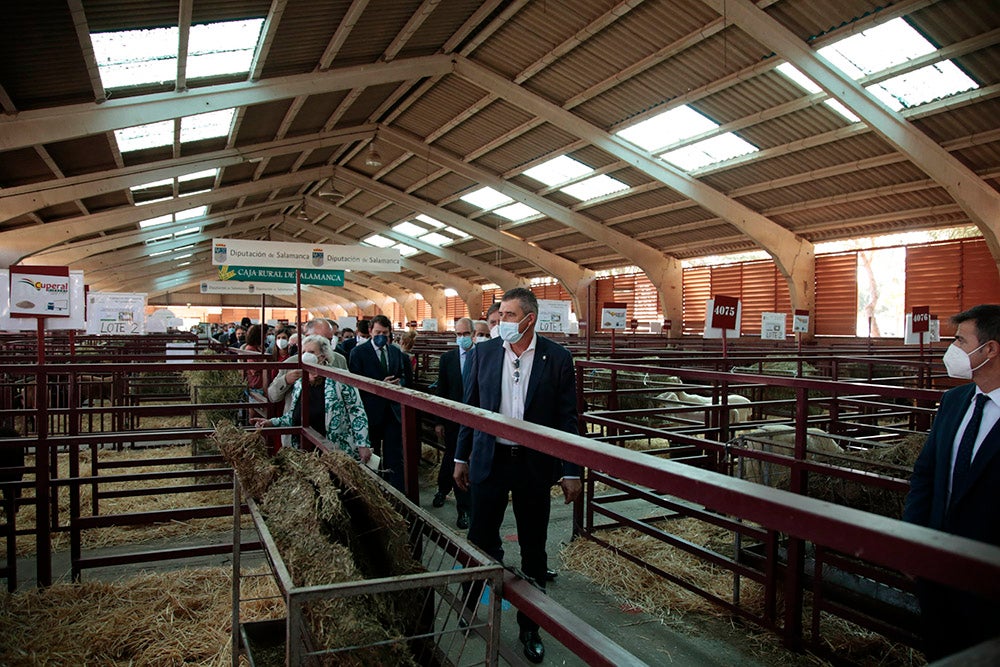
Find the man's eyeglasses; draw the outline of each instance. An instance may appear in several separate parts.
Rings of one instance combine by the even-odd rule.
[[[520,367],[520,359],[516,357],[513,361],[514,370],[513,373],[513,380],[516,385],[519,381],[520,377],[519,365]]]

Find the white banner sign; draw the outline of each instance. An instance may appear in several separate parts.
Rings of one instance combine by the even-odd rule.
[[[625,330],[626,326],[627,308],[602,308],[601,313],[601,329]]]
[[[69,305],[69,317],[44,317],[44,329],[49,330],[77,330],[84,329],[86,325],[84,314],[85,309],[84,296],[85,289],[84,282],[84,271],[72,270],[69,273],[69,289],[68,293]],[[11,307],[9,269],[0,269],[0,330],[7,331],[26,331],[37,330],[37,318],[11,317]]]
[[[143,293],[118,293],[90,292],[87,297],[87,334],[98,334],[140,335],[145,333],[145,311],[147,295]]]
[[[784,340],[786,337],[786,313],[762,312],[761,338],[765,340]]]
[[[558,300],[538,300],[538,305],[539,309],[536,330],[543,333],[549,333],[553,332],[566,333],[568,330],[570,319],[570,302]]]
[[[434,332],[438,331],[438,323],[437,319],[431,318],[427,318],[422,320],[421,325],[421,331],[430,331]]]
[[[259,283],[232,281],[200,281],[200,292],[204,294],[261,294],[287,296],[295,296],[295,285],[293,284],[263,282]]]
[[[368,247],[357,245],[333,245],[213,238],[212,265],[227,265],[297,269],[361,270],[366,271],[401,272],[401,255],[397,249]]]

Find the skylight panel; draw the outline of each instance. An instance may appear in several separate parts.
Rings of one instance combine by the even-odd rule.
[[[565,193],[582,201],[588,201],[594,199],[616,192],[627,190],[629,186],[607,175],[599,175],[592,178],[561,188],[560,191]]]
[[[144,220],[139,222],[140,229],[145,229],[173,222],[173,218],[172,214],[167,214]]]
[[[90,34],[102,86],[106,89],[111,89],[174,81],[177,73],[178,28],[174,27]]]
[[[154,252],[149,254],[149,257],[155,257],[164,255],[169,254],[173,251],[171,250],[162,250],[164,251],[160,251]],[[168,237],[164,237],[168,239],[170,238]]]
[[[418,238],[427,233],[426,229],[418,226],[408,221],[404,221],[392,227],[393,231],[403,234],[413,238]]]
[[[231,108],[218,111],[184,117],[181,122],[180,141],[184,142],[200,140],[228,135],[235,109]]]
[[[164,84],[176,80],[179,39],[178,26],[99,33],[91,33],[91,37],[102,85],[106,90],[152,84]],[[238,21],[193,25],[189,34],[186,74],[188,80],[214,76],[248,73],[264,19],[249,19]]]
[[[428,224],[435,228],[441,229],[439,228],[445,227],[445,223],[443,223],[425,214],[418,214],[415,219]]]
[[[203,229],[199,226],[195,226],[186,228],[174,233],[173,235],[175,238],[189,235],[199,233]]]
[[[187,254],[180,255],[174,258],[178,260],[183,259],[189,258],[193,256],[193,253],[185,253]]]
[[[739,156],[758,151],[758,148],[732,133],[726,133],[664,154],[659,157],[686,171],[690,171]]]
[[[193,263],[189,261],[187,262],[183,262],[176,265],[178,269],[179,268],[187,266],[188,266]]]
[[[185,182],[205,178],[216,178],[219,172],[219,168],[213,168],[211,169],[203,170],[201,171],[183,175],[177,178],[178,182]]]
[[[452,234],[459,238],[470,238],[470,234],[467,233],[459,229],[449,226],[448,225],[445,229],[448,233]]]
[[[488,210],[508,203],[514,200],[490,187],[484,187],[480,189],[467,194],[461,197],[462,200],[480,208]]]
[[[189,79],[249,72],[263,22],[263,18],[221,23],[194,25],[190,28],[187,74]]]
[[[175,214],[175,219],[179,221],[203,216],[207,213],[208,207],[206,206],[200,206],[180,211]]]
[[[561,155],[522,172],[524,174],[548,186],[555,186],[585,175],[594,171],[592,168],[566,155]]]
[[[420,237],[420,240],[424,242],[438,247],[446,245],[455,241],[455,239],[436,232],[431,232]]]
[[[688,138],[715,129],[719,125],[685,104],[665,112],[616,133],[616,135],[650,152],[671,145]]]
[[[819,49],[818,53],[854,79],[871,74],[933,52],[936,48],[915,30],[903,18],[897,18],[878,25]]]
[[[396,242],[383,236],[381,236],[376,234],[366,238],[362,242],[381,248],[385,248],[392,247]]]
[[[910,108],[957,93],[977,88],[977,84],[950,61],[942,61],[868,87],[869,91],[897,112],[904,108]]]
[[[411,246],[401,243],[394,244],[391,248],[397,249],[403,257],[407,257],[411,256],[421,251]]]
[[[495,209],[493,212],[494,213],[513,222],[519,222],[541,214],[540,212],[522,203],[518,202],[510,205]]]
[[[130,187],[130,190],[134,193],[145,190],[164,187],[172,187],[174,180],[170,178]]]
[[[786,62],[778,66],[776,70],[794,82],[807,92],[811,94],[822,92],[822,88],[791,64]],[[849,122],[859,122],[860,118],[851,111],[838,100],[829,98],[823,101],[829,107]]]
[[[173,235],[169,234],[167,235],[158,237],[145,241],[146,245],[158,244],[172,239]]]
[[[115,130],[114,132],[120,152],[126,152],[145,149],[173,144],[173,120],[159,122],[141,125]]]

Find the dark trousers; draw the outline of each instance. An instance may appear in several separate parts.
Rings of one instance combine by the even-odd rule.
[[[396,489],[404,491],[404,477],[402,432],[401,423],[392,410],[391,406],[387,406],[381,415],[375,416],[369,415],[369,438],[374,452],[382,457],[380,468],[380,476]]]
[[[918,583],[918,595],[921,605],[921,623],[924,640],[923,650],[928,661],[935,661],[1000,635],[1000,606],[995,602],[971,593],[921,579]]]
[[[454,469],[454,457],[459,429],[457,424],[446,424],[444,438],[445,448],[438,474],[437,484],[438,492],[444,496],[454,490],[458,512],[469,512],[469,493],[460,489],[454,485],[453,473]]]
[[[471,504],[469,541],[500,562],[504,556],[500,531],[510,496],[512,502],[521,554],[521,570],[544,590],[547,565],[546,542],[550,511],[551,459],[532,450],[521,447],[514,448],[497,444],[490,474],[483,482],[471,484]],[[537,630],[538,624],[518,611],[518,623],[521,630]]]

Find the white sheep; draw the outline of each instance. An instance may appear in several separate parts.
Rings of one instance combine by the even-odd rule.
[[[729,424],[750,421],[753,409],[749,406],[750,400],[742,395],[732,394],[727,396],[727,403],[729,407]],[[706,397],[678,390],[665,392],[655,396],[659,400],[669,403],[677,403],[701,406],[701,407],[713,405],[711,397]],[[693,419],[704,419],[705,411],[686,412],[674,413],[678,418]],[[747,406],[738,408],[733,405],[742,405]]]
[[[740,447],[751,450],[775,453],[791,457],[794,453],[795,441],[795,426],[784,424],[765,424],[753,430],[742,433],[735,443]],[[778,473],[772,473],[771,463],[749,457],[741,457],[742,478],[771,486],[784,486],[789,476],[788,468],[779,464]],[[814,460],[822,460],[832,454],[842,454],[844,450],[829,434],[819,428],[807,428],[806,437],[807,458]]]

